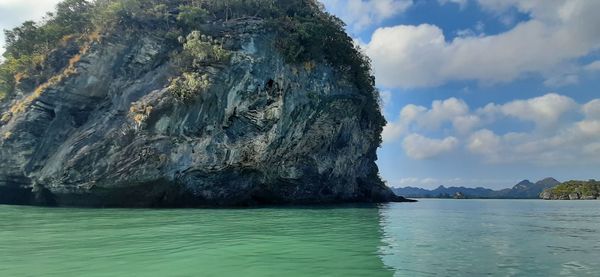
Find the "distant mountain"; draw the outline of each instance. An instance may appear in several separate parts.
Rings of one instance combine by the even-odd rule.
[[[553,178],[546,178],[544,179],[537,182],[536,181],[536,185],[542,185],[548,187],[552,187],[557,185],[561,183],[560,182]]]
[[[553,178],[547,178],[533,183],[528,180],[523,180],[511,188],[500,190],[494,190],[481,187],[474,188],[456,187],[447,187],[441,186],[435,189],[431,190],[413,187],[395,188],[392,190],[398,195],[414,198],[451,198],[458,194],[462,195],[466,198],[471,198],[522,199],[537,199],[542,191],[560,184],[560,182]]]
[[[393,192],[397,194],[398,195],[411,195],[412,197],[419,196],[433,195],[431,191],[426,189],[414,187],[406,187],[402,188],[392,188]]]
[[[447,187],[441,186],[433,190],[429,190],[420,188],[411,187],[401,188],[393,188],[393,191],[398,195],[408,196],[414,198],[451,198],[458,193],[463,195],[467,198],[493,198],[496,191],[480,187],[476,188],[456,187]]]

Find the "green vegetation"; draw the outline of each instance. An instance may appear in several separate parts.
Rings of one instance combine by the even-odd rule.
[[[210,64],[221,63],[227,61],[230,57],[230,52],[222,48],[222,43],[209,36],[204,35],[199,31],[193,31],[187,36],[185,41],[183,44],[183,50],[178,58],[181,60],[181,64],[184,68],[191,69],[189,68],[199,69],[203,66]]]
[[[90,19],[93,5],[85,0],[65,0],[57,5],[56,13],[48,13],[42,23],[28,21],[11,30],[5,30],[6,42],[6,50],[3,55],[4,61],[0,66],[0,98],[9,97],[17,86],[27,80],[36,86],[46,82],[55,72],[47,70],[46,59],[51,51],[72,39],[74,35],[91,33]],[[81,39],[78,44],[83,45]]]
[[[139,128],[143,125],[145,120],[151,115],[153,108],[151,105],[148,105],[144,103],[138,102],[133,102],[130,108],[129,115],[129,117],[137,124],[135,125]]]
[[[208,11],[200,7],[194,6],[189,6],[183,5],[179,7],[180,11],[176,18],[178,23],[188,28],[192,28],[199,23],[204,23],[206,19],[209,15]]]
[[[592,180],[587,181],[571,181],[565,182],[559,185],[547,190],[546,193],[550,193],[550,198],[555,199],[570,199],[569,195],[573,196],[577,195],[579,199],[587,199],[596,198],[600,197],[600,181]]]
[[[195,96],[204,91],[210,86],[210,81],[207,75],[194,72],[192,73],[184,72],[181,76],[176,78],[172,80],[170,85],[168,89],[177,99],[182,100],[187,100],[191,99]]]
[[[225,62],[228,58],[228,53],[222,46],[222,41],[200,34],[209,32],[213,22],[226,22],[243,18],[262,19],[275,37],[275,46],[288,63],[300,65],[326,63],[341,73],[340,77],[346,77],[368,96],[365,111],[379,111],[378,97],[371,71],[369,59],[355,46],[353,40],[344,32],[344,22],[326,12],[317,0],[106,0],[66,0],[58,5],[55,13],[50,13],[40,24],[29,21],[14,29],[6,31],[6,50],[3,62],[0,66],[0,99],[10,98],[12,93],[23,83],[31,84],[24,90],[29,91],[46,82],[64,69],[49,70],[47,59],[53,50],[71,41],[82,47],[90,41],[90,36],[126,33],[130,30],[151,32],[171,40],[173,51],[190,58],[191,63],[183,64],[182,73],[210,62]],[[188,78],[194,76],[187,74],[173,84],[185,96],[191,91],[186,86],[191,85]],[[380,113],[368,113],[369,118],[383,125],[384,120]],[[180,39],[189,35],[183,46]]]
[[[90,26],[89,21],[91,8],[91,4],[84,0],[65,0],[57,5],[56,13],[48,13],[42,25],[36,23],[31,21],[27,21],[20,26],[13,29],[5,31],[6,41],[6,50],[4,57],[18,59],[27,58],[27,56],[43,55],[56,47],[64,36],[87,32]]]

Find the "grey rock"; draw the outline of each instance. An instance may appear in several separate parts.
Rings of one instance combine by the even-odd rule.
[[[376,100],[371,92],[360,92],[353,83],[324,64],[318,64],[311,72],[285,63],[273,48],[272,38],[254,23],[254,28],[230,28],[239,32],[232,36],[227,45],[233,45],[231,63],[224,65],[207,65],[203,71],[212,80],[209,88],[190,101],[179,101],[167,90],[169,80],[178,74],[171,63],[164,39],[145,33],[109,37],[93,45],[76,66],[77,72],[59,84],[49,86],[24,112],[13,114],[0,128],[0,203],[105,207],[170,207],[237,206],[261,204],[287,204],[404,201],[395,195],[380,180],[375,160],[382,126],[373,114],[381,115],[368,104]]]
[[[552,196],[552,192],[551,194],[550,190],[545,190],[541,193],[540,194],[540,198],[545,200],[549,200],[553,199]]]

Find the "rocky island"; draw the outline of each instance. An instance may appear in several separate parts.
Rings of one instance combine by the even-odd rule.
[[[547,200],[591,200],[600,199],[600,181],[592,180],[587,181],[571,181],[565,182],[552,188],[544,190],[540,195],[540,198]]]
[[[339,19],[325,12],[317,1],[309,0],[178,0],[174,1],[106,0],[66,0],[41,23],[29,22],[6,32],[7,44],[0,70],[0,204],[19,204],[102,207],[173,207],[240,206],[264,204],[288,204],[404,201],[384,185],[378,174],[376,150],[381,142],[381,132],[385,122],[380,110],[368,59],[355,47]]]

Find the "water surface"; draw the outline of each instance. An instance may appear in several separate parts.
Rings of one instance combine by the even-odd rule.
[[[532,200],[435,200],[422,200],[416,205],[400,205],[394,204],[381,209],[381,224],[384,234],[382,239],[381,256],[385,264],[394,268],[397,276],[558,276],[600,276],[600,201],[554,201]]]
[[[479,200],[423,200],[419,203],[372,206],[243,209],[237,210],[159,210],[76,209],[0,206],[0,275],[5,276],[480,276],[554,276],[559,275],[598,276],[600,270],[600,201]]]

